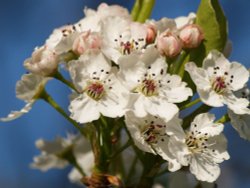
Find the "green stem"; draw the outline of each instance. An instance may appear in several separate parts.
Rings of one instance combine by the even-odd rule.
[[[60,81],[66,85],[70,88],[74,90],[75,92],[79,93],[73,84],[73,83],[65,79],[59,71],[58,71],[53,75],[54,77],[54,78]]]
[[[216,123],[223,123],[221,124],[226,123],[230,121],[230,119],[228,115],[229,114],[225,114],[225,115],[221,117],[221,118],[216,121]]]
[[[183,119],[183,123],[182,127],[185,129],[188,128],[195,117],[196,115],[207,112],[213,107],[208,106],[204,104],[201,105],[201,106],[194,111],[189,115]]]
[[[130,182],[130,180],[132,177],[135,171],[136,164],[138,160],[138,156],[135,156],[129,170],[127,176],[126,181],[127,183],[126,184]]]
[[[67,114],[53,99],[44,89],[41,93],[40,98],[42,99],[50,105],[58,112],[73,125],[74,125],[75,128],[79,130],[81,134],[85,136],[86,135],[84,131],[79,125],[77,122],[70,118]]]
[[[133,141],[129,139],[125,145],[124,145],[120,148],[113,154],[110,156],[110,160],[112,160],[118,155],[129,147],[131,146],[132,142]]]
[[[184,50],[183,52],[182,50],[182,52],[176,61],[175,63],[174,61],[173,67],[171,73],[176,74],[177,74],[182,77],[183,77],[184,73],[184,64],[185,60],[189,53],[188,52]]]
[[[141,8],[138,16],[136,20],[137,21],[143,23],[150,17],[152,10],[154,6],[155,0],[143,0]]]
[[[95,155],[95,167],[98,172],[103,174],[107,173],[110,161],[109,162],[110,155],[112,152],[112,141],[110,125],[107,122],[105,118],[106,117],[101,116],[99,120],[93,122],[96,128],[98,136],[97,140],[98,139],[97,145],[98,151],[97,155]]]
[[[180,110],[185,110],[183,109],[189,108],[202,101],[200,100],[202,99],[198,98],[194,100],[187,104],[185,104],[185,105],[180,107]]]
[[[139,13],[141,9],[142,1],[143,0],[135,0],[135,2],[131,12],[132,19],[135,21],[136,21]]]

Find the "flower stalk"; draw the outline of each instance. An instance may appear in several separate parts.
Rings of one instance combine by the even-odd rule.
[[[58,112],[67,120],[83,135],[86,136],[86,133],[85,132],[79,124],[68,116],[68,115],[54,100],[46,91],[45,89],[41,92],[40,97],[40,99],[42,99],[46,102],[51,106]]]

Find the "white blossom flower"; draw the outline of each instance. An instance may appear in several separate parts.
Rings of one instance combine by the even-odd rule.
[[[169,149],[175,156],[180,163],[185,166],[190,165],[190,172],[195,175],[197,179],[201,181],[213,182],[219,177],[220,173],[219,163],[229,159],[229,156],[226,150],[227,143],[226,139],[222,133],[224,127],[223,124],[218,123],[214,123],[215,117],[214,115],[208,113],[204,113],[196,116],[191,124],[190,128],[184,133],[182,133],[182,138],[186,139],[182,143],[180,138],[179,141],[173,137],[170,138],[169,143]]]
[[[245,139],[249,141],[250,141],[250,114],[245,114],[241,115],[235,114],[232,110],[228,110],[228,114],[230,118],[230,121],[234,129],[239,133],[240,137]],[[250,92],[249,88],[246,87],[236,92],[236,96],[238,97],[245,98],[249,101],[249,105],[248,108],[250,108]]]
[[[244,66],[239,63],[235,62],[230,63],[220,52],[216,51],[211,51],[205,59],[204,59],[202,68],[197,67],[194,62],[187,63],[185,67],[186,71],[188,71],[193,81],[196,85],[198,92],[202,101],[206,104],[210,106],[217,107],[223,106],[225,103],[235,114],[244,114],[249,113],[249,109],[247,108],[249,103],[247,99],[241,98],[237,98],[233,93],[233,91],[236,91],[244,87],[249,77],[249,72]]]
[[[81,55],[85,53],[89,50],[99,50],[101,46],[101,38],[98,33],[87,31],[79,34],[79,36],[77,36],[73,42],[72,49],[73,52],[78,55]]]
[[[128,55],[132,53],[137,53],[142,52],[144,48],[145,50],[146,45],[147,31],[147,27],[141,23],[131,22],[125,19],[118,17],[109,17],[103,21],[103,28],[102,32],[103,36],[103,43],[102,50],[106,56],[112,60],[116,63],[118,63],[118,59],[124,55]]]
[[[73,155],[77,163],[79,164],[83,171],[86,170],[86,173],[90,173],[91,170],[94,164],[93,159],[93,154],[90,149],[90,144],[86,142],[86,140],[80,135],[76,135],[68,134],[66,138],[61,137],[57,137],[55,140],[51,141],[46,141],[42,139],[37,140],[35,144],[38,149],[41,150],[41,154],[38,156],[36,156],[32,159],[34,160],[32,164],[31,165],[32,168],[38,169],[42,171],[46,171],[50,169],[55,168],[61,169],[65,167],[69,164],[69,160],[68,157],[72,155]],[[79,177],[79,174],[75,172],[75,171],[74,167],[69,175],[72,179],[72,182],[77,177]],[[88,161],[86,162],[85,160],[85,164],[89,164],[86,166],[82,166],[82,160],[84,159]],[[70,157],[70,160],[72,160],[72,157]]]
[[[101,114],[105,116],[114,118],[123,116],[125,112],[124,108],[127,103],[127,99],[124,98],[122,94],[125,90],[118,80],[115,75],[117,70],[115,67],[111,67],[110,63],[101,53],[97,54],[82,55],[79,60],[71,61],[69,67],[69,71],[76,87],[79,90],[80,94],[75,98],[71,101],[69,109],[71,113],[71,117],[78,122],[83,123],[90,122],[99,118]]]
[[[170,171],[175,171],[180,169],[181,165],[177,161],[175,157],[171,153],[168,148],[169,137],[171,136],[176,137],[177,141],[179,138],[179,132],[183,131],[180,125],[180,120],[176,117],[166,122],[164,119],[148,114],[144,117],[140,118],[135,116],[135,115],[131,110],[125,114],[125,119],[126,125],[133,139],[136,146],[145,152],[149,152],[155,154],[159,154],[163,159],[168,161],[169,163],[168,167]]]
[[[25,68],[34,74],[40,75],[43,76],[50,76],[54,74],[56,72],[59,61],[59,59],[57,55],[53,50],[47,49],[46,45],[41,47],[35,48],[34,52],[33,52],[31,57],[25,60],[24,65]]]
[[[0,117],[0,121],[10,121],[16,119],[20,117],[24,114],[29,112],[42,91],[45,85],[50,78],[48,77],[43,77],[38,75],[30,74],[26,74],[22,76],[21,80],[17,82],[16,87],[16,97],[26,102],[26,104],[21,110],[17,111],[12,111],[7,117],[1,118]]]
[[[91,9],[85,8],[84,12],[86,16],[82,19],[76,23],[71,25],[62,27],[63,28],[56,29],[46,42],[46,44],[50,46],[51,48],[55,48],[56,52],[59,54],[65,53],[69,51],[73,48],[73,44],[75,40],[77,40],[82,33],[87,33],[85,32],[94,33],[95,37],[101,30],[102,21],[111,16],[120,17],[124,19],[131,20],[128,10],[120,6],[116,5],[108,6],[107,4],[103,3],[98,6],[97,12]],[[100,39],[97,40],[100,41]]]
[[[158,115],[165,118],[170,119],[179,111],[176,105],[171,103],[178,103],[186,100],[190,96],[192,95],[192,90],[186,87],[186,83],[181,81],[180,77],[176,75],[170,75],[166,73],[167,65],[164,58],[159,55],[157,50],[153,46],[152,48],[148,48],[142,56],[135,55],[131,55],[126,57],[121,58],[119,62],[120,68],[119,77],[123,84],[130,91],[129,97],[130,99],[128,108],[134,111],[137,116],[141,117],[145,116],[147,112],[154,115]]]
[[[60,41],[67,37],[74,32],[75,32],[76,27],[75,27],[72,25],[67,25],[63,26],[59,28],[54,29],[54,30],[50,36],[48,38],[45,43],[45,46],[49,49],[54,50],[57,45],[58,45]]]
[[[94,9],[85,8],[84,11],[86,17],[97,16],[100,18],[98,19],[104,19],[108,17],[113,16],[125,18],[131,20],[131,17],[128,10],[125,8],[118,5],[109,5],[105,3],[102,3],[98,6],[97,11],[93,10]]]

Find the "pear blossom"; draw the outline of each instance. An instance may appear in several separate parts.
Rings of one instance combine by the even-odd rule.
[[[94,163],[93,160],[93,154],[90,150],[90,144],[86,142],[86,141],[82,136],[76,135],[68,134],[66,138],[61,137],[57,137],[55,140],[51,141],[47,141],[42,139],[38,139],[35,144],[38,149],[41,150],[41,154],[33,158],[33,163],[31,163],[31,167],[42,171],[46,171],[50,169],[55,168],[61,169],[65,167],[69,164],[69,160],[67,157],[71,155],[73,155],[77,163],[80,164],[80,163],[83,159],[88,160],[89,165],[81,169],[85,172],[84,169],[88,173],[90,173],[91,169],[92,168]],[[79,175],[75,172],[75,169],[72,169],[71,173],[68,175],[74,178],[74,174],[75,174]]]
[[[219,163],[229,159],[229,155],[226,149],[227,142],[226,139],[222,133],[224,126],[220,123],[214,123],[215,118],[214,114],[204,113],[196,116],[191,124],[190,128],[184,132],[182,132],[182,138],[181,133],[179,134],[180,138],[178,140],[173,137],[169,138],[169,149],[172,154],[176,157],[178,162],[185,166],[190,165],[190,172],[195,175],[196,178],[201,181],[213,182],[219,177],[220,173]],[[185,139],[184,143],[181,138]]]
[[[48,80],[50,80],[50,78],[49,77],[45,77],[33,74],[26,74],[22,76],[21,80],[17,82],[16,87],[16,97],[26,102],[26,104],[21,110],[17,111],[13,111],[6,117],[0,118],[0,121],[10,121],[16,119],[20,117],[24,114],[29,112],[32,108],[33,105],[38,98]]]
[[[101,19],[104,19],[111,16],[122,17],[122,18],[131,19],[131,17],[128,10],[125,8],[118,5],[109,5],[105,3],[102,3],[98,6],[97,11],[93,10],[94,9],[85,8],[84,11],[86,17],[97,16]]]
[[[164,58],[160,56],[157,50],[153,47],[146,49],[144,54],[140,56],[136,55],[136,54],[121,58],[119,62],[120,70],[118,74],[121,81],[130,93],[129,96],[129,102],[128,109],[133,110],[138,117],[146,116],[147,112],[154,115],[158,115],[165,118],[170,119],[178,112],[177,106],[172,103],[177,103],[185,101],[188,97],[192,95],[192,91],[190,88],[186,87],[186,83],[181,81],[180,77],[176,75],[170,75],[166,72],[167,68],[167,65]]]
[[[84,53],[88,50],[96,50],[100,49],[101,45],[101,39],[98,33],[95,33],[88,31],[80,33],[80,34],[74,41],[72,46],[72,50],[75,54],[80,55]]]
[[[49,49],[53,50],[59,43],[59,42],[67,37],[74,32],[75,32],[76,28],[75,26],[71,25],[64,25],[64,26],[54,29],[50,36],[48,38],[45,43],[45,46]]]
[[[143,51],[146,47],[146,43],[147,35],[148,30],[146,26],[140,23],[134,22],[118,17],[108,17],[107,19],[103,21],[102,35],[103,39],[103,43],[102,50],[105,55],[112,60],[117,64],[119,58],[125,55],[128,55],[132,53],[139,53]]]
[[[145,152],[149,152],[155,154],[159,154],[163,159],[168,161],[169,163],[168,167],[170,171],[174,171],[179,170],[181,166],[179,163],[171,153],[168,148],[169,137],[174,136],[178,141],[179,137],[179,132],[183,131],[180,125],[181,121],[176,117],[166,122],[164,119],[148,114],[144,117],[140,118],[136,117],[132,111],[128,111],[125,115],[125,119],[126,125],[133,139],[136,146]]]
[[[199,46],[204,38],[203,32],[199,26],[194,24],[191,24],[186,26],[180,30],[179,37],[182,42],[184,48],[195,48]]]
[[[172,32],[169,30],[167,30],[162,33],[161,33],[157,39],[157,48],[161,54],[166,56],[172,58],[178,55],[182,50],[182,44],[177,35],[176,35]]]
[[[73,81],[76,87],[79,91],[79,95],[72,100],[70,104],[69,109],[71,113],[71,117],[78,122],[83,123],[90,122],[99,118],[101,114],[105,116],[114,118],[123,116],[125,111],[125,107],[128,99],[124,98],[122,94],[126,91],[116,77],[117,68],[111,66],[110,62],[103,56],[104,55],[100,53],[96,54],[83,55],[77,60],[71,61],[69,65],[69,71],[71,75]]]
[[[43,47],[36,48],[32,54],[31,58],[26,59],[24,63],[24,67],[28,70],[34,74],[37,74],[43,76],[50,76],[54,74],[56,72],[59,61],[59,59],[57,55],[53,50],[47,49],[47,47],[45,46],[41,46]]]
[[[189,73],[193,81],[196,85],[198,92],[202,101],[209,106],[218,107],[222,106],[226,104],[230,110],[237,114],[245,114],[249,113],[248,104],[249,106],[249,101],[244,98],[237,98],[233,92],[243,88],[248,80],[249,76],[249,72],[244,66],[239,63],[235,62],[230,63],[220,52],[214,50],[210,52],[203,62],[203,68],[198,67],[192,62],[186,64],[185,68]]]
[[[245,114],[241,115],[235,114],[232,110],[228,110],[228,114],[230,118],[230,121],[234,129],[239,133],[240,137],[245,139],[249,141],[250,141],[250,114]],[[248,107],[250,112],[250,92],[249,88],[245,87],[244,88],[236,92],[236,96],[243,98],[245,98],[249,101],[249,105]]]

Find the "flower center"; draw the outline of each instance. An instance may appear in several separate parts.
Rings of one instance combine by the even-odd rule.
[[[152,96],[157,95],[157,86],[154,80],[150,79],[144,79],[139,87],[139,91],[146,96]]]
[[[162,135],[162,129],[166,127],[167,126],[161,125],[155,124],[157,125],[152,124],[148,126],[147,127],[144,131],[143,129],[142,134],[145,141],[149,144],[157,144],[157,143],[161,136],[162,137],[166,135],[166,133],[163,133]],[[164,141],[163,137],[162,139],[161,137],[161,141]]]
[[[103,96],[105,92],[104,88],[102,84],[98,82],[94,82],[87,86],[86,91],[87,95],[93,99],[97,101],[101,99]]]
[[[218,76],[220,77],[216,77],[212,83],[212,87],[215,92],[219,94],[223,94],[226,90],[227,86],[226,85],[225,78],[223,77]]]
[[[186,139],[186,143],[189,149],[192,153],[202,153],[204,149],[208,148],[207,147],[206,143],[207,141],[208,140],[206,136],[200,134],[200,133],[201,132],[197,133],[201,135],[194,136],[194,133],[192,132],[190,133],[188,133]]]
[[[144,38],[132,39],[134,38],[128,39],[122,35],[119,35],[119,37],[114,39],[115,43],[116,43],[117,47],[122,54],[125,55],[129,55],[132,51],[136,50],[140,50],[144,48],[145,46],[145,40]]]
[[[132,42],[126,41],[128,42],[122,42],[120,43],[121,49],[123,55],[127,55],[131,53],[131,52],[134,48],[134,43]]]

